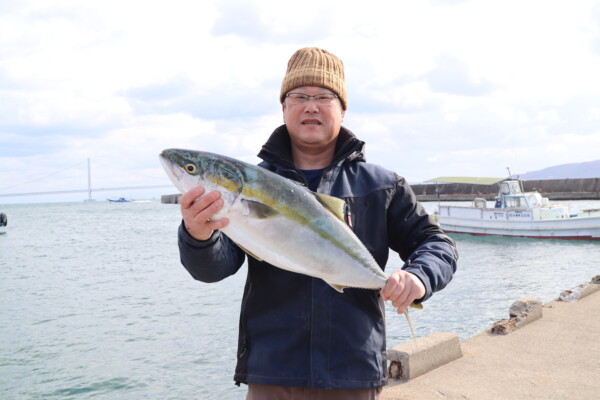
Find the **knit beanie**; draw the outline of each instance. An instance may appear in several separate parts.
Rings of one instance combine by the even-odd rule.
[[[342,61],[335,55],[325,50],[314,47],[307,47],[296,51],[289,60],[286,73],[283,80],[280,95],[280,100],[283,105],[285,99],[285,95],[295,88],[306,86],[316,86],[329,89],[337,95],[341,102],[343,110],[346,110],[347,102],[344,68]]]

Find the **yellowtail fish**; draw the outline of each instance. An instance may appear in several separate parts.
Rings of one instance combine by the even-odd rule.
[[[213,218],[227,217],[231,223],[221,231],[251,256],[286,270],[322,279],[334,289],[340,292],[347,288],[381,289],[386,285],[387,277],[364,245],[344,221],[344,200],[312,192],[303,186],[263,168],[221,155],[206,152],[180,149],[166,149],[160,155],[160,161],[174,185],[183,193],[202,185],[207,191],[218,190],[225,205]],[[422,306],[413,304],[417,309]]]

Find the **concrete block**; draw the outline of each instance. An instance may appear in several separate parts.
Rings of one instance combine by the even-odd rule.
[[[388,354],[387,358],[390,363],[388,378],[407,380],[413,379],[430,371],[461,357],[462,353],[460,342],[456,333],[452,332],[437,332],[429,335],[400,345],[388,350]]]
[[[588,284],[583,284],[569,290],[566,290],[560,293],[559,300],[566,302],[571,302],[576,301],[590,294],[594,293],[600,289],[600,284],[590,283],[586,283]]]
[[[578,300],[579,299],[584,288],[584,285],[580,285],[571,289],[565,290],[560,293],[558,300],[565,302],[573,302]]]
[[[510,319],[505,319],[498,321],[492,326],[491,330],[491,334],[506,335],[512,332],[517,329],[516,322],[516,318],[512,318]]]
[[[543,315],[543,306],[541,300],[531,297],[523,297],[513,303],[509,309],[509,315],[511,319],[515,318],[516,327],[517,329],[542,317]]]
[[[581,293],[580,298],[582,298],[586,296],[596,292],[600,290],[600,284],[595,284],[591,283],[586,285]]]
[[[524,297],[514,302],[509,309],[509,319],[504,319],[494,323],[491,329],[491,333],[494,334],[506,335],[523,326],[538,319],[543,317],[543,306],[541,300],[531,297]]]
[[[179,199],[181,196],[181,194],[170,194],[168,195],[161,195],[161,204],[179,204]]]

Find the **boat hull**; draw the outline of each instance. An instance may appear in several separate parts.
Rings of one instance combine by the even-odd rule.
[[[437,221],[445,232],[452,233],[463,233],[475,235],[491,235],[545,239],[584,240],[600,240],[600,216],[594,217],[579,217],[535,220],[530,210],[511,210],[484,208],[441,206],[437,216]]]

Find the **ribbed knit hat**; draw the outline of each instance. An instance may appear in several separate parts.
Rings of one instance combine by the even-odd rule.
[[[314,47],[307,47],[296,51],[289,60],[286,73],[283,80],[280,95],[280,100],[282,104],[285,99],[285,95],[295,88],[306,86],[316,86],[326,88],[337,94],[341,102],[343,109],[346,110],[347,102],[344,68],[342,61],[335,55],[325,50]]]

